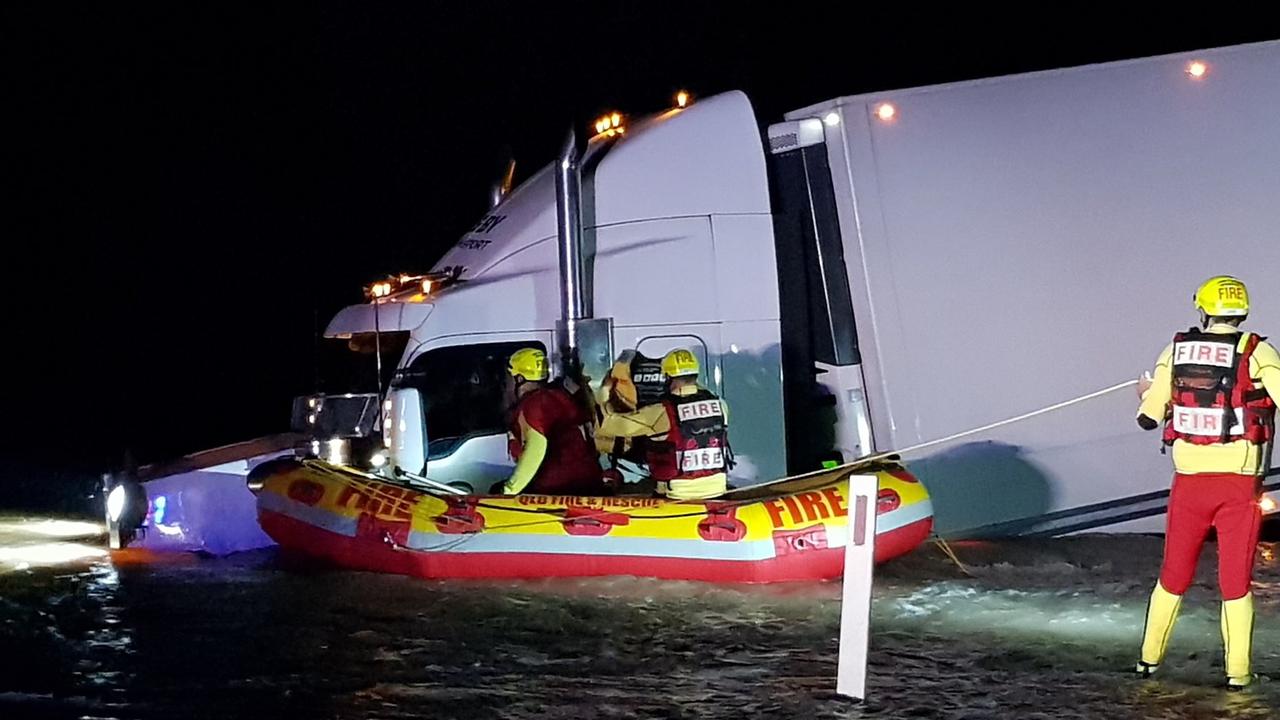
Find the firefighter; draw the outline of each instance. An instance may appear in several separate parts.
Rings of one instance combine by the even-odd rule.
[[[661,398],[669,429],[663,441],[648,443],[647,457],[650,473],[658,482],[658,492],[674,499],[700,499],[718,496],[727,490],[727,472],[732,464],[732,455],[728,442],[727,410],[723,401],[714,394],[698,385],[699,365],[695,355],[686,349],[675,349],[663,357],[661,368],[667,380],[667,391]]]
[[[620,490],[624,484],[623,476],[618,468],[620,460],[638,464],[645,464],[644,442],[664,439],[669,429],[666,410],[658,399],[664,392],[659,361],[642,356],[632,350],[626,350],[620,355],[603,381],[595,402],[599,420],[594,437],[597,451],[608,458],[610,467],[604,473],[610,486]],[[657,488],[642,481],[633,491]]]
[[[508,440],[509,452],[518,464],[502,488],[503,493],[512,495],[526,492],[542,494],[597,495],[602,493],[601,468],[591,437],[592,416],[560,383],[549,383],[549,365],[545,352],[536,348],[523,348],[510,355],[508,369],[516,400],[509,424]]]
[[[724,493],[727,488],[727,472],[733,462],[727,435],[727,407],[723,400],[697,384],[699,367],[696,356],[685,348],[666,353],[658,367],[651,368],[652,361],[635,355],[618,361],[605,384],[600,404],[603,418],[596,434],[597,449],[613,458],[645,463],[658,493],[676,499],[704,499]],[[661,392],[646,403],[640,385],[648,385],[648,375],[659,369],[664,384]]]
[[[1214,276],[1201,285],[1193,297],[1200,314],[1201,326],[1177,334],[1157,359],[1154,375],[1139,382],[1141,401],[1136,421],[1144,430],[1155,430],[1163,419],[1165,444],[1171,446],[1175,473],[1168,508],[1164,557],[1158,581],[1150,598],[1137,673],[1149,677],[1162,662],[1183,595],[1192,582],[1201,549],[1211,526],[1217,531],[1221,620],[1228,689],[1241,689],[1253,681],[1250,662],[1254,613],[1251,589],[1255,550],[1261,524],[1260,479],[1269,471],[1277,399],[1280,395],[1280,353],[1262,338],[1239,328],[1250,310],[1246,285],[1232,276]]]

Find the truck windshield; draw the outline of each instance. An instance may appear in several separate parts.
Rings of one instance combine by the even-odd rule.
[[[349,338],[326,338],[320,344],[316,358],[317,390],[320,394],[332,395],[350,393],[375,393],[386,388],[392,377],[408,343],[409,333],[405,332],[383,332],[376,340],[373,333],[356,334]],[[382,376],[379,383],[375,350],[380,345],[382,359]]]
[[[514,351],[527,347],[543,347],[537,341],[476,344],[435,348],[417,357],[397,381],[400,386],[416,388],[422,393],[429,439],[428,458],[434,459],[450,454],[468,438],[506,433],[506,410],[512,399],[507,394],[507,360]]]

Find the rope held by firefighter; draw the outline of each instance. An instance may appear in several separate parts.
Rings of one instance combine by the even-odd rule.
[[[991,430],[1094,399],[1139,384],[1144,378],[1140,378],[1121,383],[1068,400],[1000,421],[903,448],[883,452],[858,458],[835,467],[825,468],[745,488],[732,489],[715,497],[723,498],[745,497],[744,493],[749,493],[753,496],[766,489],[781,485],[790,485],[834,473],[855,471],[866,468],[882,460],[895,460],[906,454]]]
[[[985,432],[1061,409],[1109,394],[1138,384],[1140,380],[1134,379],[1075,398],[1007,419],[933,440],[863,458],[862,461],[885,458],[896,455],[900,456],[905,454]]]

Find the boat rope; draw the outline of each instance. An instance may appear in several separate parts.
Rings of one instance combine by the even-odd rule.
[[[946,541],[940,536],[935,534],[932,539],[941,550],[957,567],[961,572],[970,577],[974,577],[972,573],[961,561]]]
[[[613,510],[601,510],[572,516],[560,516],[539,520],[490,526],[486,526],[483,531],[496,530],[501,530],[551,524],[563,524],[581,520],[590,520],[619,515],[623,516],[631,520],[666,520],[704,517],[709,515],[708,510],[671,515],[647,516],[633,515]],[[493,509],[502,510],[510,509],[491,505]]]
[[[568,508],[549,508],[545,509],[502,506],[478,501],[472,507],[508,512],[550,516],[545,519],[485,527],[484,531],[527,527],[550,524],[560,524],[580,520],[590,520],[611,516],[622,515],[631,520],[661,520],[680,519],[707,516],[711,511],[704,507],[692,512],[662,515],[632,515],[620,509],[604,508],[572,516],[564,515]],[[369,482],[360,489],[374,499],[391,503],[406,503],[405,498],[392,495],[382,490],[377,485],[388,485],[422,492],[447,502],[447,498],[459,496],[453,495],[437,495],[426,488],[395,483],[352,468],[335,469],[319,462],[307,461],[306,466],[339,477],[349,474]],[[736,507],[749,504],[752,501],[723,502],[716,507]],[[437,515],[424,515],[430,520]]]

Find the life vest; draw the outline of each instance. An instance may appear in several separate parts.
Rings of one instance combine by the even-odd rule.
[[[1198,445],[1228,443],[1242,440],[1261,446],[1273,438],[1276,406],[1265,389],[1255,385],[1250,373],[1250,360],[1256,347],[1264,338],[1251,333],[1215,334],[1192,329],[1174,336],[1172,356],[1172,398],[1166,420],[1163,438],[1167,445],[1179,440]]]
[[[666,388],[667,378],[661,369],[661,358],[652,358],[636,353],[630,363],[631,379],[636,391],[636,408],[642,408],[662,401],[666,395]]]
[[[696,393],[688,395],[664,394],[662,400],[668,415],[670,429],[665,441],[652,443],[648,455],[648,463],[651,476],[658,480],[666,481],[678,478],[691,479],[726,472],[732,465],[732,454],[729,444],[723,406],[718,396],[700,387]]]

